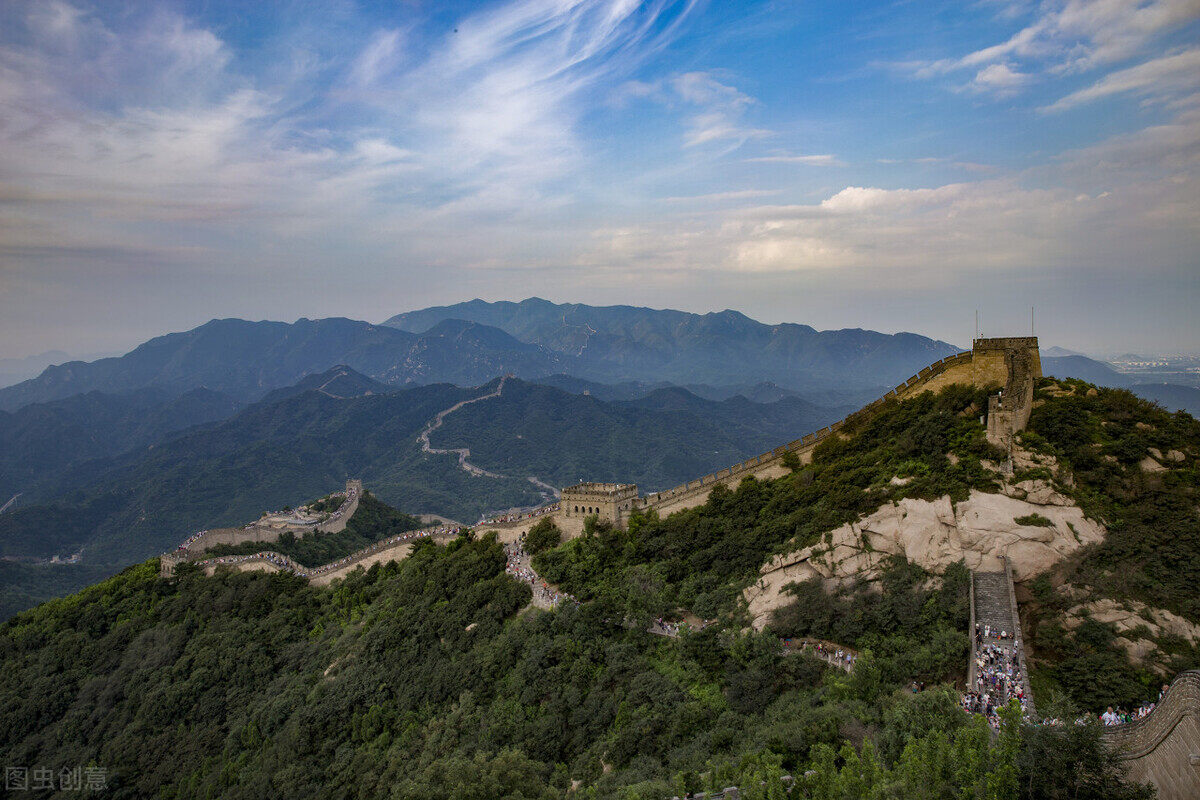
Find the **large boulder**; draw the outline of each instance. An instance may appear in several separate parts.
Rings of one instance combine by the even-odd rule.
[[[1040,481],[1025,481],[1015,487],[1025,498],[972,491],[967,500],[955,506],[947,495],[932,501],[904,499],[884,505],[870,515],[826,534],[818,544],[774,558],[762,567],[759,581],[744,593],[756,628],[764,627],[771,611],[789,601],[783,590],[787,584],[815,577],[833,584],[878,578],[884,561],[896,554],[933,572],[941,572],[949,565],[963,560],[969,569],[1002,570],[1002,557],[1009,557],[1016,581],[1038,575],[1087,544],[1103,541],[1104,527],[1086,517],[1071,501]],[[1039,518],[1049,524],[1021,524],[1016,520]]]
[[[1107,597],[1073,606],[1065,613],[1065,624],[1070,629],[1077,628],[1086,618],[1112,625],[1118,634],[1115,643],[1126,651],[1132,660],[1165,675],[1168,671],[1156,658],[1161,654],[1157,640],[1164,637],[1175,637],[1193,645],[1200,644],[1200,626],[1168,610],[1151,607],[1135,600],[1116,601]]]

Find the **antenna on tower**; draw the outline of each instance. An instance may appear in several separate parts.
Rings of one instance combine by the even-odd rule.
[[[979,339],[979,312],[977,308],[975,311],[975,330],[974,339]]]
[[[1035,330],[1034,311],[1035,307],[1031,305],[1031,335],[1036,335]]]

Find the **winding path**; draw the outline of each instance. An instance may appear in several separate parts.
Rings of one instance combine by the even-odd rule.
[[[442,426],[446,417],[467,405],[500,397],[506,383],[510,376],[505,374],[494,391],[477,397],[461,401],[438,413],[418,437],[423,452],[434,455],[452,454],[457,456],[460,468],[472,475],[500,479],[512,477],[486,470],[467,461],[471,454],[469,448],[434,448],[430,442],[430,435]],[[557,499],[560,495],[559,489],[542,481],[534,475],[525,478],[550,498]]]
[[[0,514],[1,514],[8,510],[9,507],[12,506],[16,499],[20,497],[23,493],[19,492],[7,501],[0,509]],[[531,478],[530,480],[536,481],[535,479]]]
[[[504,478],[505,476],[485,470],[469,462],[470,448],[449,448],[445,449],[432,447],[430,443],[430,435],[443,425],[445,417],[457,411],[466,405],[499,397],[509,376],[505,375],[501,379],[496,389],[492,392],[470,399],[461,401],[437,414],[418,437],[423,452],[435,455],[450,454],[457,455],[460,468],[472,475],[496,478]]]

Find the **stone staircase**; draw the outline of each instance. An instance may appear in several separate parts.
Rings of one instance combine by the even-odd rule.
[[[973,577],[975,600],[975,622],[980,625],[986,625],[995,630],[1012,632],[1016,629],[1009,600],[1009,585],[1004,572],[974,572]]]
[[[1005,558],[1003,571],[972,571],[971,598],[971,637],[970,660],[968,672],[968,689],[974,688],[976,676],[976,644],[975,629],[983,630],[986,625],[990,635],[983,637],[982,643],[994,646],[1009,653],[1013,652],[1017,643],[1021,643],[1017,656],[1025,696],[1027,700],[1027,712],[1030,716],[1035,713],[1025,660],[1025,653],[1010,566]],[[1000,638],[1000,632],[1007,633],[1006,638]]]

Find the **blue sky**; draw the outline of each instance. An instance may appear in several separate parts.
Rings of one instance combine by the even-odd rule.
[[[60,348],[75,352],[116,350],[220,316],[280,319],[339,315],[378,321],[400,311],[475,297],[634,304],[702,311],[733,307],[764,321],[914,331],[966,344],[979,308],[987,334],[1023,333],[1033,304],[1044,341],[1090,352],[1137,349],[1200,350],[1200,0],[1098,0],[856,3],[545,0],[497,2],[300,2],[96,3],[41,0],[3,4],[0,23],[0,357]]]

